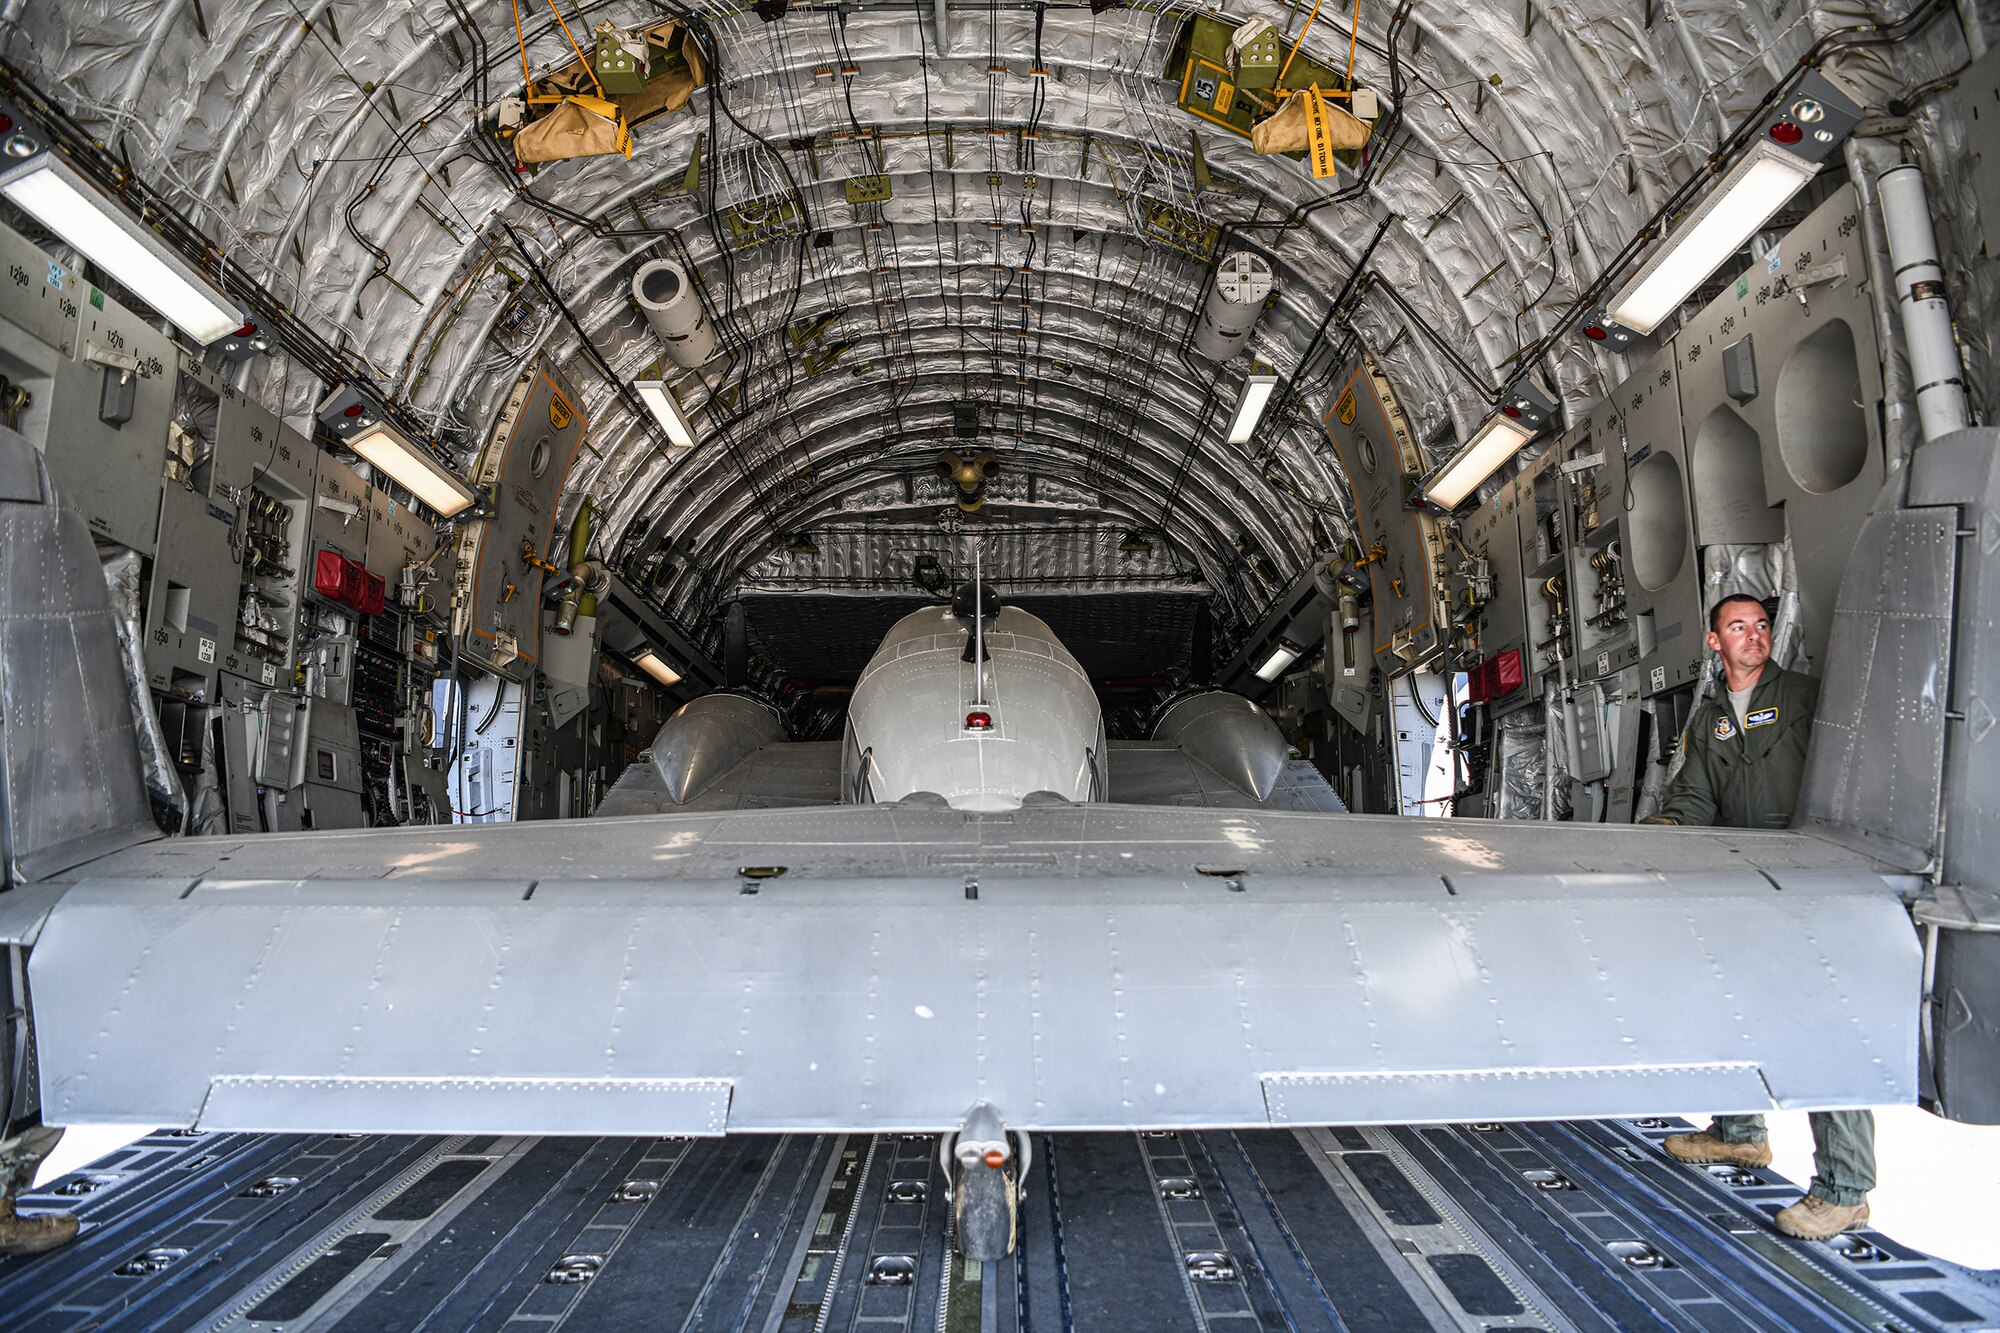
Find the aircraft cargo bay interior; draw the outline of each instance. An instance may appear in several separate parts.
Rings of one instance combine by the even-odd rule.
[[[1489,1330],[1999,1328],[2000,714],[2000,12],[1989,0],[1072,0],[758,0],[747,8],[650,0],[0,0],[0,1329]]]

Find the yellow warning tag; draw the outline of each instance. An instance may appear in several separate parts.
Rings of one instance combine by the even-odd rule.
[[[1333,177],[1336,173],[1336,164],[1327,121],[1327,110],[1324,94],[1315,86],[1306,91],[1306,103],[1308,134],[1308,152],[1314,177],[1320,179]]]
[[[1342,425],[1352,425],[1358,413],[1358,402],[1351,387],[1336,402],[1336,412]]]
[[[566,428],[573,416],[572,410],[560,394],[552,391],[549,402],[549,414],[552,426],[559,431]]]

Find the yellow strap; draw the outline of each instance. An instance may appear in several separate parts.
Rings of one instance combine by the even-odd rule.
[[[1320,179],[1333,177],[1336,173],[1336,164],[1330,142],[1325,96],[1315,83],[1307,92],[1308,154],[1314,177]]]

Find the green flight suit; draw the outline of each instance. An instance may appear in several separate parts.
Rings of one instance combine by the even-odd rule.
[[[1664,795],[1661,815],[1680,824],[1777,830],[1790,825],[1804,771],[1819,688],[1815,679],[1770,666],[1759,679],[1738,723],[1724,688],[1694,712],[1683,738],[1684,764]],[[1832,1203],[1849,1206],[1861,1203],[1876,1182],[1873,1114],[1866,1109],[1811,1113],[1810,1120],[1815,1142],[1815,1175],[1809,1191]],[[1763,1115],[1716,1115],[1706,1132],[1728,1143],[1761,1142],[1768,1136]]]
[[[1661,815],[1679,824],[1764,829],[1788,828],[1802,779],[1820,685],[1814,678],[1772,667],[1766,669],[1753,691],[1740,724],[1723,690],[1695,711],[1683,736],[1684,765],[1664,794]]]

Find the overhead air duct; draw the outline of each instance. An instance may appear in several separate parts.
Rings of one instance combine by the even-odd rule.
[[[1224,362],[1242,352],[1273,288],[1273,276],[1268,262],[1255,252],[1243,251],[1227,255],[1218,266],[1215,278],[1193,334],[1194,350],[1213,361]]]
[[[1916,405],[1926,443],[1971,425],[1971,417],[1923,173],[1914,164],[1904,164],[1882,171],[1878,184],[1899,307],[1916,389]]]
[[[684,270],[672,260],[660,259],[646,262],[633,276],[632,296],[665,346],[668,356],[678,365],[692,369],[706,363],[718,352],[718,341],[707,315]]]

